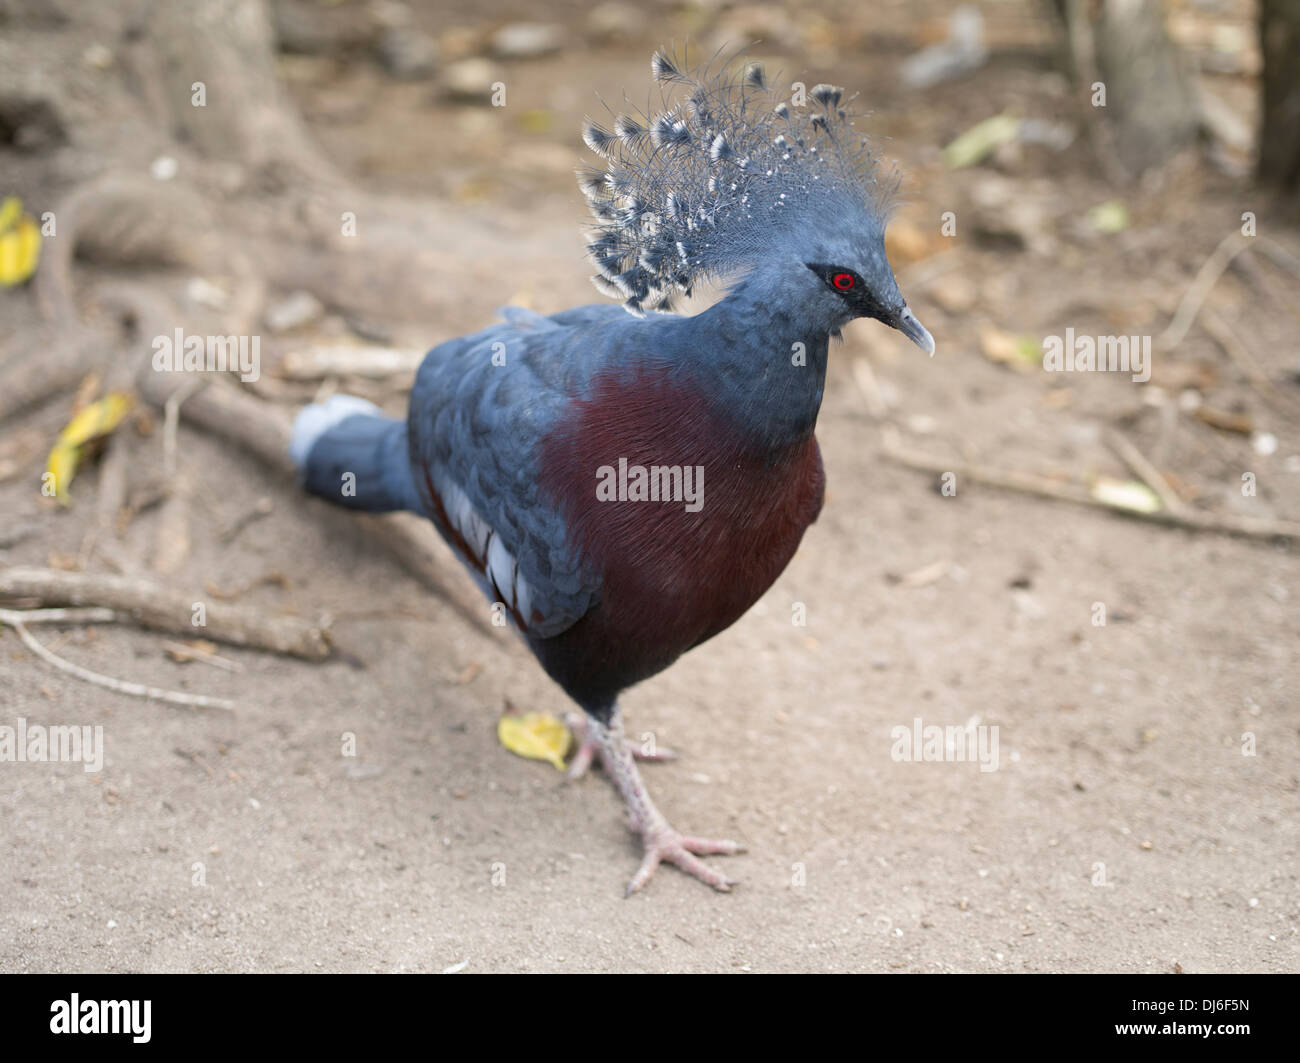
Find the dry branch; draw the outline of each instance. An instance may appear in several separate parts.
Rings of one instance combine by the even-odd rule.
[[[217,374],[205,375],[205,385],[192,393],[179,408],[181,420],[248,450],[268,469],[288,477],[297,475],[287,453],[291,424],[287,415],[267,402],[254,398]],[[403,567],[482,632],[495,637],[500,631],[492,628],[483,601],[427,524],[408,514],[364,515],[351,514],[346,519],[359,520],[386,546]],[[171,316],[166,302],[147,289],[135,284],[119,284],[102,288],[100,300],[135,319],[137,334],[153,335],[166,330]],[[193,374],[154,372],[147,358],[142,360],[136,376],[137,391],[151,404],[164,409],[169,399],[193,379]]]
[[[216,641],[319,661],[331,656],[331,647],[324,624],[312,624],[295,617],[279,616],[269,617],[250,609],[212,601],[137,579],[28,567],[0,568],[0,599],[33,599],[36,604],[51,606],[65,605],[102,607],[126,614],[145,627],[193,638],[197,633]],[[206,624],[197,628],[192,622],[196,602],[203,602]]]
[[[227,699],[169,690],[117,679],[82,667],[59,656],[39,642],[26,628],[26,623],[31,617],[28,612],[0,609],[0,623],[12,627],[28,649],[38,657],[57,669],[84,681],[119,693],[191,707],[233,709],[234,703]]]
[[[1206,298],[1224,272],[1236,257],[1251,247],[1252,239],[1235,230],[1222,239],[1220,243],[1205,261],[1185,294],[1168,326],[1155,341],[1156,349],[1163,351],[1173,350],[1182,341],[1196,319]]]
[[[1132,471],[1136,475],[1159,497],[1165,509],[1175,514],[1184,515],[1187,508],[1164,476],[1146,456],[1130,441],[1120,433],[1113,430],[1107,434],[1110,445]]]
[[[1002,489],[1105,510],[1122,515],[1155,523],[1192,530],[1264,538],[1300,539],[1300,522],[1202,512],[1180,504],[1176,510],[1162,508],[1152,512],[1141,512],[1096,497],[1082,487],[1069,483],[1060,483],[1024,471],[992,469],[955,460],[946,460],[908,450],[893,432],[886,431],[882,435],[884,456],[907,467],[939,475],[950,472],[961,479]]]
[[[426,353],[423,349],[400,349],[381,347],[326,346],[286,352],[278,368],[278,374],[286,379],[299,380],[316,380],[330,376],[357,376],[379,378],[402,374],[413,375],[418,369]]]

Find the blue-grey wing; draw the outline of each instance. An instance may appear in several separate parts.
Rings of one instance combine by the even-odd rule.
[[[565,520],[541,489],[540,444],[561,420],[579,377],[564,361],[570,339],[565,324],[513,307],[505,312],[506,322],[435,347],[421,365],[411,395],[408,432],[417,491],[442,535],[461,555],[492,600],[503,603],[524,632],[543,638],[561,633],[583,616],[599,595],[599,583],[569,544]]]

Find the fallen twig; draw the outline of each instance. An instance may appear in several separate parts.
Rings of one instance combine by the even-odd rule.
[[[191,637],[201,635],[215,641],[269,651],[310,660],[324,660],[332,654],[325,624],[312,624],[295,617],[279,616],[269,617],[243,607],[209,601],[196,602],[194,596],[141,580],[114,576],[28,567],[0,568],[0,598],[30,598],[43,605],[70,605],[103,607],[130,615],[135,621],[148,628]],[[203,625],[193,624],[196,603],[203,605]]]
[[[290,421],[281,410],[251,396],[225,380],[214,379],[189,397],[179,411],[183,420],[255,454],[265,466],[288,477],[297,474],[288,456]],[[407,514],[396,513],[383,515],[350,515],[347,519],[357,518],[388,547],[398,561],[430,589],[483,633],[496,637],[501,631],[491,627],[488,610],[469,582],[469,578],[451,559],[449,548],[440,543],[428,522]],[[118,283],[101,289],[101,300],[114,309],[134,316],[140,335],[166,334],[172,318],[164,301],[138,284]],[[179,385],[174,374],[156,373],[146,357],[140,364],[135,383],[140,394],[151,403],[162,408]]]
[[[235,518],[220,535],[220,541],[224,544],[229,544],[249,525],[273,512],[273,500],[269,497],[264,497],[259,498],[252,509]]]
[[[86,624],[115,622],[121,618],[113,609],[94,607],[89,608],[39,608],[18,610],[23,622],[28,624],[39,623],[53,623]]]
[[[412,375],[417,371],[426,353],[423,349],[401,349],[373,346],[325,346],[287,352],[276,370],[279,376],[294,380],[315,380],[330,376],[356,376],[379,378],[401,374]]]
[[[185,402],[203,383],[202,378],[195,375],[189,377],[184,384],[167,398],[164,404],[164,460],[163,465],[165,477],[170,481],[176,474],[177,437],[180,409]]]
[[[1203,303],[1229,265],[1244,251],[1257,248],[1278,267],[1300,276],[1300,261],[1278,242],[1263,236],[1247,236],[1235,229],[1224,237],[1203,264],[1178,306],[1168,326],[1155,341],[1156,348],[1165,351],[1172,350],[1181,342],[1201,312]]]
[[[1165,525],[1195,530],[1255,537],[1300,539],[1300,523],[1266,518],[1254,518],[1240,515],[1208,513],[1182,506],[1176,510],[1163,508],[1150,512],[1139,511],[1096,497],[1085,489],[1069,484],[1060,484],[1031,473],[1012,470],[996,470],[916,453],[905,448],[895,432],[887,430],[882,435],[884,456],[907,467],[935,474],[952,473],[960,479],[1013,491],[1106,510],[1126,516]]]
[[[1285,247],[1276,240],[1263,236],[1257,236],[1262,253],[1278,267],[1287,271],[1296,277],[1300,277],[1300,260]]]
[[[1156,349],[1163,351],[1172,350],[1181,342],[1198,316],[1203,302],[1232,261],[1240,254],[1252,246],[1252,239],[1235,230],[1224,237],[1203,264],[1179,304],[1169,324],[1155,341]]]
[[[57,655],[41,644],[27,629],[25,621],[29,615],[22,611],[0,609],[0,622],[13,628],[30,651],[55,668],[84,681],[122,694],[146,698],[189,707],[234,709],[234,702],[227,699],[169,690],[121,680],[84,668]]]
[[[205,640],[197,640],[193,643],[184,643],[166,639],[161,645],[171,658],[179,663],[200,662],[232,672],[244,672],[244,666],[238,662],[214,653],[215,646]]]
[[[1172,513],[1182,514],[1186,508],[1184,504],[1162,473],[1147,459],[1135,445],[1120,433],[1112,430],[1108,435],[1108,442],[1134,474],[1138,476],[1160,499],[1164,507]]]
[[[1201,313],[1200,322],[1205,331],[1212,337],[1246,377],[1264,402],[1282,414],[1294,417],[1300,409],[1300,402],[1278,388],[1264,369],[1230,327],[1215,311],[1207,306]]]

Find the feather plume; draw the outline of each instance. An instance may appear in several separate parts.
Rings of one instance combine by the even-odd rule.
[[[579,180],[597,223],[588,251],[599,272],[598,289],[621,297],[630,311],[664,306],[675,291],[688,292],[698,280],[739,272],[804,231],[842,224],[846,211],[863,211],[884,223],[897,185],[897,174],[883,171],[867,140],[853,129],[853,115],[843,106],[843,89],[822,83],[809,90],[807,107],[777,97],[760,65],[693,69],[661,50],[652,57],[651,71],[663,94],[661,112],[618,115],[611,131],[589,120],[582,135],[588,147],[608,163],[605,168],[580,170]]]

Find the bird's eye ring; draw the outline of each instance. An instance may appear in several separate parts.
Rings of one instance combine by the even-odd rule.
[[[834,288],[840,291],[848,291],[852,289],[855,283],[855,279],[852,274],[845,272],[835,273],[832,279],[832,284]]]

